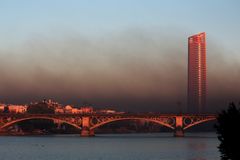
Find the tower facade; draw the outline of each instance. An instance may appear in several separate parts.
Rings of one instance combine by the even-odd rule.
[[[191,113],[202,113],[205,111],[206,101],[206,36],[205,32],[188,37],[188,42],[188,112]]]

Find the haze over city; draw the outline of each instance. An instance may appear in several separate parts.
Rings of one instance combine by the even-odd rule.
[[[239,26],[240,28],[238,1],[212,1],[205,5],[203,1],[198,2],[186,1],[182,2],[176,1],[153,1],[149,2],[143,1],[96,1],[92,2],[74,1],[45,1],[36,2],[18,1],[0,1],[0,8],[0,73],[1,77],[0,94],[0,101],[7,103],[27,103],[45,98],[50,98],[65,104],[72,104],[79,105],[86,102],[90,103],[97,107],[111,106],[115,109],[121,110],[178,112],[186,110],[187,90],[187,39],[190,35],[205,31],[207,36],[207,111],[215,111],[225,107],[232,101],[238,102],[240,90],[239,82],[240,74],[240,63],[238,39],[240,35]]]

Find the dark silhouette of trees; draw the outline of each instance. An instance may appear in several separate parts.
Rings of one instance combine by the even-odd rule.
[[[51,133],[52,130],[56,128],[56,126],[53,121],[49,120],[41,119],[33,119],[31,120],[23,121],[18,123],[18,126],[25,132],[34,132],[34,130],[38,130],[47,131],[49,133]]]
[[[9,107],[7,106],[5,106],[3,112],[4,113],[9,113]]]
[[[236,105],[234,103],[230,103],[228,109],[223,111],[219,114],[217,119],[217,123],[215,126],[217,130],[218,138],[220,140],[219,151],[221,152],[221,156],[222,160],[240,160],[240,109],[237,109]]]
[[[34,114],[54,114],[54,112],[55,112],[53,107],[48,106],[48,104],[44,102],[38,102],[40,103],[30,104],[27,109],[27,113]]]
[[[25,132],[32,132],[32,134],[35,130],[39,130],[50,133],[54,128],[55,130],[56,126],[53,121],[46,120],[40,119],[32,119],[34,120],[29,120],[21,122],[18,123],[18,126]],[[49,106],[45,101],[41,101],[43,102],[33,103],[35,104],[30,104],[27,109],[27,113],[34,114],[54,114],[54,108]]]
[[[28,134],[48,134],[67,133],[79,133],[79,130],[71,126],[66,124],[62,124],[60,127],[51,120],[41,119],[32,119],[30,120],[23,121],[18,123],[19,128],[24,132]],[[27,109],[27,113],[32,114],[54,114],[56,105],[49,103],[49,101],[43,100],[43,101],[35,103],[29,105]]]

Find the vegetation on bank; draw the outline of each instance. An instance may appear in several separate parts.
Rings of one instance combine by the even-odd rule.
[[[37,119],[33,119],[31,120],[23,121],[18,123],[17,125],[19,130],[24,133],[27,134],[57,134],[62,133],[66,134],[71,133],[79,133],[78,129],[66,124],[62,124],[59,126],[52,121],[54,120]],[[41,102],[35,103],[34,104],[30,104],[27,109],[27,113],[34,114],[55,114],[54,107],[50,106],[44,101]]]
[[[53,107],[48,106],[48,104],[44,102],[37,102],[39,103],[31,104],[29,105],[27,109],[27,113],[34,114],[54,114],[55,112]]]
[[[220,151],[222,160],[240,160],[240,151],[239,147],[240,141],[240,109],[236,107],[237,106],[233,103],[230,103],[228,108],[227,110],[223,110],[218,116],[217,120],[217,124],[215,126],[217,130],[218,138],[220,140],[219,151]]]

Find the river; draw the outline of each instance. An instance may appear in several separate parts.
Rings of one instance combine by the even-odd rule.
[[[172,133],[153,133],[149,134],[105,134],[97,135],[94,137],[79,137],[79,135],[65,135],[43,136],[0,136],[0,160],[220,160],[220,154],[217,148],[219,143],[215,133],[188,133],[184,138],[177,138],[172,136]]]

